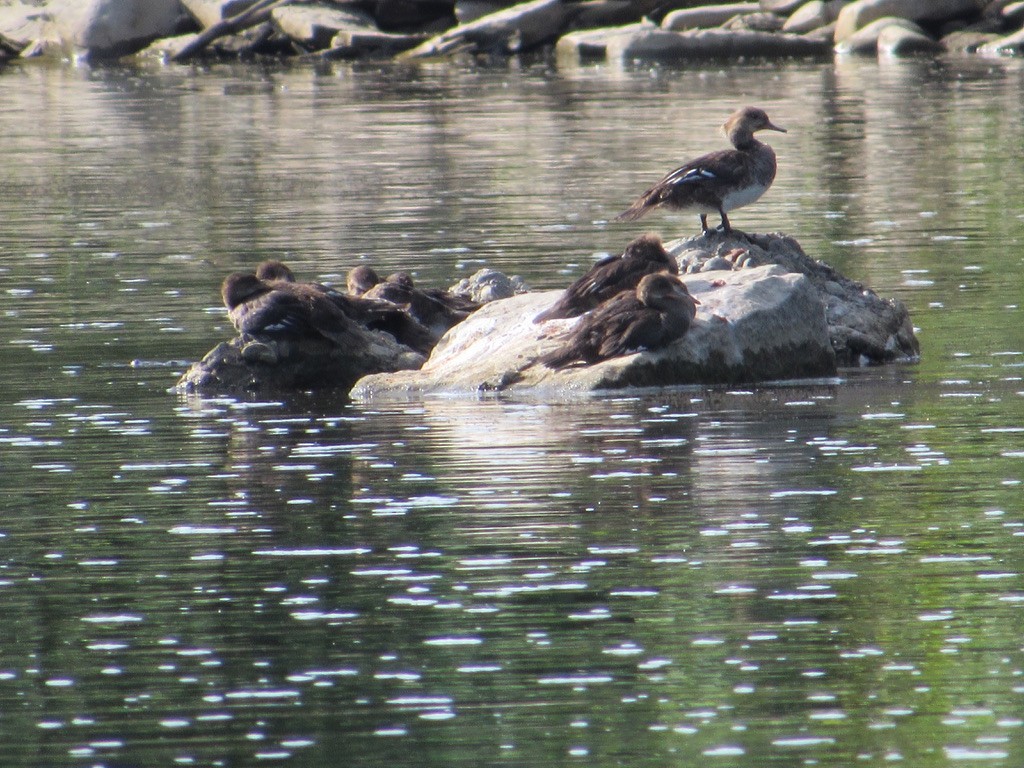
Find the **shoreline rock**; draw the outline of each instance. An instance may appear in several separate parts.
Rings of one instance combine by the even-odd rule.
[[[417,58],[456,55],[510,55],[553,47],[562,60],[604,58],[615,61],[808,57],[855,52],[886,56],[935,55],[945,52],[985,55],[1022,55],[1024,14],[1021,3],[995,0],[765,0],[732,3],[689,1],[680,8],[655,4],[652,0],[531,0],[513,5],[501,0],[473,4],[465,0],[312,0],[73,0],[0,0],[0,49],[8,56],[67,55],[89,59],[113,59],[135,54],[176,62],[198,56],[243,57],[309,55],[320,58],[392,57]],[[850,43],[870,26],[870,43]],[[914,24],[913,36],[886,29]]]

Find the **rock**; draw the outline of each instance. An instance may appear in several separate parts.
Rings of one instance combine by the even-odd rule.
[[[657,2],[650,0],[639,2],[632,0],[585,0],[577,4],[578,11],[572,21],[572,26],[577,29],[588,29],[618,26],[639,22],[647,13],[654,11],[657,7]]]
[[[883,30],[890,26],[894,26],[923,35],[923,30],[917,25],[905,19],[893,17],[886,17],[875,20],[835,46],[836,53],[843,54],[876,54],[878,49],[878,39]]]
[[[358,379],[370,373],[416,368],[424,362],[423,356],[397,343],[388,334],[362,330],[362,345],[342,348],[322,338],[306,338],[299,340],[278,340],[240,336],[218,345],[199,362],[192,365],[182,376],[175,387],[177,391],[209,394],[232,393],[269,393],[331,389],[349,390]]]
[[[943,46],[924,33],[906,29],[896,25],[887,25],[880,32],[877,39],[877,51],[879,56],[898,57],[924,53],[931,54],[944,50]]]
[[[940,41],[944,49],[952,52],[969,53],[974,53],[986,45],[999,39],[1000,35],[996,34],[964,30],[952,33],[943,37]]]
[[[390,33],[372,30],[342,30],[333,37],[329,48],[320,51],[318,55],[327,58],[356,58],[364,56],[392,56],[412,48],[424,42],[430,36],[422,34],[404,34]]]
[[[499,271],[485,268],[478,271],[468,278],[464,278],[448,289],[450,293],[467,298],[476,303],[484,304],[501,299],[509,298],[517,294],[525,293],[530,290],[521,277],[517,276],[509,277]]]
[[[883,299],[863,285],[844,276],[825,263],[809,258],[794,239],[779,235],[748,235],[745,241],[736,236],[725,236],[717,234],[710,237],[699,237],[667,243],[665,248],[678,257],[681,272],[692,273],[702,271],[709,262],[719,265],[717,258],[724,258],[733,263],[733,269],[743,269],[771,264],[806,276],[812,283],[825,307],[829,337],[839,365],[848,366],[883,363],[918,357],[920,350],[907,309],[896,299]]]
[[[45,8],[15,2],[9,5],[0,5],[0,40],[4,43],[3,47],[15,54],[21,53],[38,41],[45,39],[48,28],[52,22],[52,18]]]
[[[781,15],[789,15],[807,1],[805,0],[760,0],[759,4],[762,11],[775,13]]]
[[[704,29],[718,27],[738,15],[761,12],[761,6],[756,2],[748,2],[717,5],[710,5],[694,8],[675,10],[667,14],[662,20],[661,28],[671,31],[680,31],[690,29]]]
[[[774,14],[761,12],[735,16],[722,25],[722,29],[741,31],[770,32],[779,32],[784,24],[784,19]]]
[[[200,24],[204,27],[209,27],[220,21],[237,15],[252,6],[256,0],[180,0],[182,7]]]
[[[895,17],[920,22],[942,22],[961,17],[979,14],[983,4],[980,0],[856,0],[841,9],[836,22],[834,37],[836,43],[841,43],[871,22],[886,17]]]
[[[978,50],[978,54],[999,55],[1012,54],[1024,51],[1024,28],[1012,34],[1000,37],[983,45]]]
[[[837,19],[839,11],[845,4],[845,0],[811,0],[798,8],[784,23],[782,30],[792,34],[803,34],[831,24]]]
[[[672,61],[715,58],[820,56],[828,53],[830,47],[826,41],[781,33],[722,30],[691,30],[679,33],[653,29],[633,29],[630,34],[610,36],[606,42],[606,55],[609,60],[622,62],[654,60],[659,61]]]
[[[1019,1],[1008,4],[1002,9],[1001,16],[1002,21],[1007,25],[1014,28],[1019,27],[1024,23],[1024,2]]]
[[[557,38],[578,11],[573,6],[560,0],[532,0],[455,27],[402,54],[403,57],[412,58],[442,56],[455,52],[470,51],[485,52],[498,51],[509,53],[525,51]]]
[[[328,47],[335,36],[341,31],[376,31],[375,21],[369,15],[352,7],[345,9],[315,5],[287,5],[273,9],[271,13],[272,22],[277,29],[295,42],[308,50],[318,50]]]
[[[488,304],[444,337],[420,371],[375,375],[359,380],[351,396],[363,400],[385,395],[464,394],[499,391],[558,397],[626,387],[745,382],[835,375],[835,356],[830,345],[822,305],[808,278],[771,265],[756,269],[714,274],[716,281],[697,274],[684,277],[690,292],[702,302],[696,320],[684,337],[661,350],[627,355],[590,365],[555,371],[533,362],[540,355],[560,346],[561,338],[579,319],[556,320],[536,325],[532,319],[561,295],[560,290],[526,294]]]
[[[603,60],[607,58],[608,47],[611,41],[620,37],[629,38],[641,30],[657,30],[656,26],[648,22],[623,26],[574,32],[561,36],[555,46],[556,59],[563,66],[590,60]]]
[[[175,34],[182,17],[179,0],[53,0],[47,7],[53,19],[53,27],[63,44],[92,59],[115,58],[141,50],[158,38]]]

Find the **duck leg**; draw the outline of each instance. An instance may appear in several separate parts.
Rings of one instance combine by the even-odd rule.
[[[724,209],[719,208],[719,212],[721,216],[721,224],[719,229],[723,234],[727,234],[731,232],[732,228]]]
[[[707,214],[699,214],[701,225],[702,234],[707,235],[709,234],[709,229],[707,225]]]

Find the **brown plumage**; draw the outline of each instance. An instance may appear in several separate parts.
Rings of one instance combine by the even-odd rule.
[[[291,269],[280,261],[266,260],[257,267],[256,276],[272,287],[285,293],[291,293],[300,298],[319,294],[332,303],[351,320],[368,329],[382,331],[392,336],[399,342],[423,354],[429,354],[438,338],[402,308],[390,302],[363,297],[347,295],[321,283],[311,282],[297,282]]]
[[[685,285],[676,277],[666,273],[646,274],[640,281],[635,290],[622,292],[580,319],[569,333],[562,347],[540,357],[537,361],[550,368],[561,369],[580,363],[591,364],[613,357],[638,351],[659,349],[682,337],[688,330],[695,315],[697,302],[688,292]]]
[[[375,285],[364,294],[362,298],[386,301],[405,309],[412,318],[439,336],[463,320],[481,305],[440,289],[431,289],[421,290],[415,287],[412,277],[407,272],[399,272],[391,275],[385,280]]]
[[[652,210],[661,207],[699,214],[703,234],[708,234],[707,216],[715,212],[721,216],[721,232],[732,231],[727,212],[755,202],[772,185],[777,167],[775,154],[770,146],[755,139],[753,133],[762,130],[787,131],[772,123],[763,109],[747,106],[733,113],[722,128],[734,148],[716,151],[697,158],[674,170],[640,196],[617,220],[637,220]]]
[[[565,292],[553,306],[536,316],[534,323],[554,319],[576,317],[594,308],[624,290],[634,290],[639,282],[645,275],[660,272],[678,274],[678,265],[674,257],[666,252],[660,239],[655,235],[648,234],[640,237],[629,243],[621,255],[609,256],[599,261],[585,274],[569,286]]]
[[[380,278],[378,274],[372,267],[365,265],[359,265],[348,272],[346,283],[347,291],[350,295],[357,296],[361,296],[380,282]]]

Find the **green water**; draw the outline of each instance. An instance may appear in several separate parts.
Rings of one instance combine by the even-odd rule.
[[[937,63],[853,61],[698,69],[404,68],[99,70],[8,66],[0,76],[0,292],[3,296],[0,417],[0,736],[5,766],[255,765],[678,766],[1024,764],[1024,570],[1024,376],[1021,67],[1017,61],[948,60]],[[413,270],[422,282],[445,286],[485,265],[523,275],[536,289],[563,286],[601,253],[620,249],[636,230],[607,222],[650,182],[687,157],[722,145],[716,126],[740,103],[757,103],[790,133],[771,137],[781,163],[775,186],[760,202],[731,216],[737,228],[793,234],[809,252],[909,306],[923,347],[921,363],[847,372],[831,384],[647,392],[569,404],[450,400],[352,405],[334,396],[267,402],[183,398],[167,392],[185,366],[230,334],[217,291],[225,273],[271,256],[286,259],[302,276],[336,283],[356,263]],[[662,216],[644,223],[667,239],[696,231],[695,218]]]

